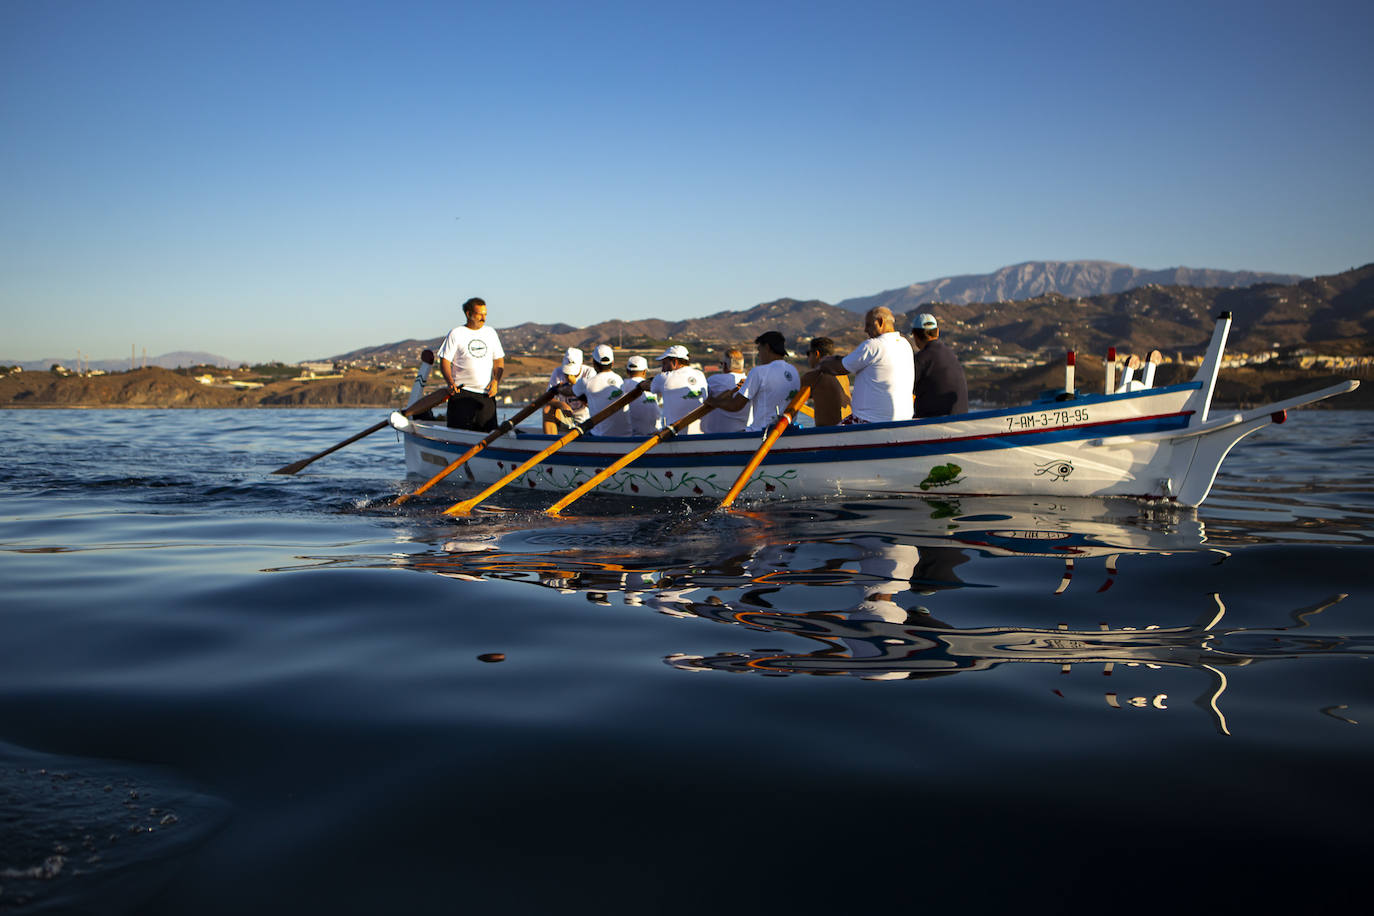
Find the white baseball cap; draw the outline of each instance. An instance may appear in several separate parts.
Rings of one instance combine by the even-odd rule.
[[[583,353],[581,349],[573,347],[566,350],[563,362],[563,367],[571,367],[580,366],[583,361]]]
[[[925,329],[938,329],[938,322],[934,315],[927,313],[921,313],[916,316],[914,327],[919,327]]]
[[[670,345],[657,360],[661,361],[667,358],[676,358],[686,360],[690,357],[685,346],[679,345]]]
[[[614,354],[612,349],[609,345],[603,344],[595,347],[593,351],[592,362],[599,364],[607,364],[613,362]]]
[[[648,367],[646,359],[642,356],[635,355],[630,357],[627,362],[627,370],[632,371],[646,371]]]

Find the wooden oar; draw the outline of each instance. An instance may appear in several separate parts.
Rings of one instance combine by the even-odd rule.
[[[412,492],[398,496],[392,505],[401,505],[411,498],[424,493],[460,467],[490,444],[513,428],[556,396],[559,388],[555,386],[550,388],[517,413],[502,423],[498,427],[432,478]]]
[[[289,464],[272,472],[274,474],[294,474],[311,463],[325,456],[390,425],[390,417],[349,438],[323,451],[305,459]],[[420,399],[400,412],[408,417],[425,411],[444,402],[449,397],[450,393],[446,387]]]
[[[761,463],[768,452],[790,423],[809,396],[810,386],[803,385],[780,415],[756,452],[745,466],[741,473],[720,504],[718,508],[729,508],[747,484],[751,476]]]
[[[444,515],[469,515],[474,507],[491,495],[566,445],[581,436],[585,432],[622,409],[641,394],[650,384],[649,379],[644,379],[615,401],[583,423],[571,430],[472,498],[458,502],[444,511]]]
[[[673,436],[715,408],[709,404],[703,404],[674,423],[655,433],[635,448],[546,509],[544,514],[557,518],[562,510],[615,473],[622,469],[664,440]]]

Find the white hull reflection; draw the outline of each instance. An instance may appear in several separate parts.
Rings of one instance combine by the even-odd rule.
[[[1164,672],[1187,669],[1206,674],[1197,701],[1224,734],[1231,731],[1221,708],[1228,673],[1262,661],[1374,653],[1374,639],[1302,634],[1310,619],[1346,597],[1312,595],[1313,603],[1256,626],[1253,605],[1239,614],[1250,626],[1228,623],[1223,597],[1171,586],[1172,571],[1227,563],[1229,545],[1213,543],[1193,511],[1113,500],[949,499],[895,498],[886,500],[818,501],[772,506],[768,511],[707,516],[675,525],[655,514],[551,522],[541,517],[538,528],[519,528],[520,519],[498,515],[459,526],[433,551],[334,562],[392,567],[466,580],[498,579],[552,590],[599,605],[749,630],[748,651],[672,653],[663,660],[675,670],[784,677],[801,675],[909,683],[1022,665],[1087,673],[1104,706],[1161,711],[1173,708],[1165,690],[1150,685]],[[1151,588],[1113,591],[1119,572],[1149,577]]]

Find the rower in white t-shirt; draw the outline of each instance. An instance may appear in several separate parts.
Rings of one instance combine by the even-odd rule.
[[[593,374],[581,377],[572,385],[572,392],[574,397],[583,401],[590,415],[596,415],[623,394],[624,382],[613,368],[614,353],[610,346],[603,344],[594,348],[592,358]],[[631,436],[630,417],[626,406],[592,428],[591,433],[597,436]]]
[[[786,361],[785,337],[777,331],[768,331],[756,338],[757,365],[749,373],[742,387],[737,391],[729,392],[709,398],[708,402],[719,409],[738,410],[749,407],[750,419],[746,427],[746,431],[759,431],[771,426],[799,389],[800,373]]]
[[[831,356],[823,360],[813,372],[825,372],[836,375],[851,374],[851,416],[843,424],[898,421],[913,419],[914,354],[910,344],[896,331],[894,317],[889,309],[880,306],[870,310],[865,317],[865,330],[869,338],[844,357]]]
[[[735,391],[745,380],[743,354],[737,349],[730,349],[722,357],[719,371],[707,376],[707,401],[715,396]],[[736,411],[730,411],[719,409],[711,411],[702,418],[701,429],[703,433],[722,433],[743,431],[749,423],[749,411],[747,406]]]
[[[566,349],[562,364],[551,373],[547,387],[559,387],[564,398],[556,403],[552,401],[545,406],[543,414],[543,427],[546,434],[554,435],[587,419],[590,415],[584,403],[570,403],[571,387],[578,381],[594,374],[594,370],[583,362],[583,351],[576,347]]]
[[[646,389],[637,399],[631,402],[627,409],[630,423],[630,436],[647,437],[662,427],[662,414],[657,397]],[[644,357],[636,355],[629,358],[626,365],[627,377],[625,381],[627,386],[632,386],[646,378],[648,363]]]
[[[703,403],[707,389],[706,378],[700,371],[690,366],[688,351],[683,345],[671,345],[660,357],[661,373],[653,378],[650,391],[657,397],[661,407],[664,427],[671,425],[684,417]],[[700,433],[700,420],[693,422],[680,432],[686,434]]]

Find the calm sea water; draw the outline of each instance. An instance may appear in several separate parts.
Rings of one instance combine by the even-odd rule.
[[[176,914],[542,912],[886,912],[938,907],[1123,911],[1365,901],[1374,715],[1374,416],[1346,411],[1300,412],[1237,446],[1205,507],[1196,513],[1114,501],[918,500],[819,502],[720,516],[622,503],[586,503],[579,518],[550,523],[529,503],[469,521],[442,519],[443,491],[394,509],[385,500],[408,487],[394,434],[386,430],[286,478],[267,473],[374,423],[379,411],[0,411],[0,911]]]

